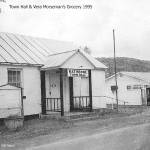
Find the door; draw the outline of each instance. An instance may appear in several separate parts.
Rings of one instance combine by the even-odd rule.
[[[146,89],[147,99],[147,106],[150,106],[150,88],[148,88]]]
[[[47,110],[54,111],[60,111],[61,109],[60,93],[60,78],[59,74],[55,73],[50,73],[49,76],[49,89],[48,94],[49,96],[47,100]]]
[[[60,98],[60,81],[59,74],[56,74],[52,73],[54,74],[49,74],[49,94],[50,98]]]

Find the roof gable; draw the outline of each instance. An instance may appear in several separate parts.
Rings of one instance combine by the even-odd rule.
[[[74,68],[83,69],[81,68],[88,69],[104,69],[107,67],[101,63],[91,56],[88,55],[90,54],[87,54],[81,50],[72,50],[74,51],[70,51],[56,54],[52,55],[51,54],[45,62],[43,68],[47,69],[52,68]]]
[[[76,52],[75,54],[71,56],[68,60],[63,63],[61,67],[63,68],[67,68],[82,69],[94,69],[94,67],[92,63],[87,59],[79,52]]]

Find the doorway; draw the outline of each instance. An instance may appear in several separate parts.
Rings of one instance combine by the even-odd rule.
[[[54,73],[56,74],[52,73],[54,74],[49,74],[49,93],[48,91],[49,95],[48,97],[53,98],[60,98],[60,79],[59,74]]]
[[[150,88],[146,88],[147,101],[147,106],[150,106]]]
[[[46,111],[55,112],[60,112],[61,110],[61,105],[60,90],[60,78],[59,74],[55,73],[57,72],[52,72],[50,73],[49,74],[49,82],[45,83],[47,84],[47,93],[46,97],[47,95],[46,102]]]
[[[74,109],[73,105],[74,107],[73,96],[73,77],[69,77],[69,83],[70,97],[70,111],[73,111],[73,107]]]
[[[89,90],[89,78],[75,77],[69,77],[69,84],[70,100],[70,111],[86,111],[90,110],[90,105]]]

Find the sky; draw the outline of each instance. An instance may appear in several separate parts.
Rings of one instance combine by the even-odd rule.
[[[4,0],[7,2],[0,2],[1,13],[0,14],[0,32],[8,32],[20,34],[59,40],[64,41],[71,41],[80,46],[86,46],[90,48],[93,56],[98,57],[113,57],[113,29],[115,29],[116,47],[116,57],[129,57],[142,59],[146,60],[150,60],[150,10],[149,8],[150,4],[150,0],[23,0]],[[74,6],[92,5],[92,9],[11,9],[9,5],[35,5],[40,5],[76,5]]]

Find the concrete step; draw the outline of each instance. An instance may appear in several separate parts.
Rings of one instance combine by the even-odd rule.
[[[92,120],[93,120],[101,118],[97,115],[93,116],[87,116],[74,118],[65,118],[65,121],[74,122],[79,121]]]
[[[56,115],[41,115],[41,117],[39,118],[44,119],[50,119],[59,120],[68,121],[72,121],[87,120],[92,120],[100,117],[99,116],[99,115],[95,113],[90,113],[86,114],[82,114],[78,115],[80,114],[74,115],[63,116],[63,117],[57,114],[58,115],[54,114]]]
[[[107,114],[114,112],[117,112],[114,110],[106,110],[108,111],[104,110],[95,110],[97,111],[87,112],[75,112],[65,113],[65,116],[62,117],[60,114],[61,113],[52,113],[45,115],[41,115],[41,117],[39,118],[44,119],[53,119],[57,120],[72,121],[87,120],[91,120],[99,118],[103,118],[104,115]]]

